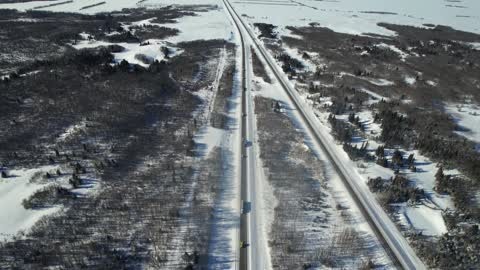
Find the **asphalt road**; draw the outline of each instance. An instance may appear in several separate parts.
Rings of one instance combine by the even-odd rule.
[[[242,80],[242,94],[241,115],[242,115],[240,124],[241,134],[241,166],[240,170],[241,184],[241,197],[240,206],[241,210],[240,215],[240,243],[236,243],[240,249],[239,262],[239,269],[244,270],[249,269],[248,261],[249,249],[249,233],[248,229],[249,221],[249,214],[243,210],[245,203],[250,201],[249,200],[248,176],[249,178],[247,163],[249,157],[247,155],[247,149],[244,144],[244,141],[247,137],[248,130],[247,117],[252,117],[247,114],[247,90],[248,88],[247,73],[246,69],[248,64],[247,57],[247,47],[245,44],[244,35],[237,21],[232,17],[234,23],[238,31],[240,37],[242,49],[242,72],[241,76]],[[224,0],[226,9],[233,17],[228,5]],[[241,243],[246,243],[245,247],[240,247]]]
[[[242,116],[241,123],[241,170],[241,197],[240,208],[242,209],[240,215],[240,241],[246,244],[244,247],[240,247],[240,243],[237,244],[240,249],[239,256],[239,269],[243,270],[250,269],[263,269],[264,260],[259,256],[253,256],[252,254],[257,255],[263,253],[258,243],[261,243],[256,235],[258,226],[256,218],[257,212],[255,196],[256,192],[256,187],[255,183],[256,175],[256,145],[254,145],[255,128],[253,107],[251,94],[250,77],[252,73],[251,58],[251,53],[249,44],[245,39],[245,34],[238,21],[233,18],[233,11],[226,1],[225,6],[232,17],[240,36],[242,49],[242,97],[241,112]]]

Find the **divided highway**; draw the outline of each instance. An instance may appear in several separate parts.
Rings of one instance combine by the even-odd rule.
[[[237,28],[240,35],[243,53],[242,80],[244,89],[242,97],[242,137],[250,141],[253,129],[251,124],[253,115],[251,107],[249,80],[249,60],[250,48],[246,44],[251,43],[260,52],[259,56],[263,58],[289,97],[317,142],[322,148],[347,187],[352,197],[355,201],[379,239],[383,242],[385,247],[395,262],[405,269],[426,269],[425,265],[417,256],[406,240],[375,199],[371,198],[371,193],[363,186],[358,183],[360,176],[338,153],[330,141],[327,131],[320,129],[321,125],[312,111],[307,109],[297,92],[293,89],[272,58],[255,37],[254,33],[243,21],[228,0],[223,0],[226,8]],[[257,228],[252,228],[254,217],[255,206],[252,202],[251,212],[247,213],[241,212],[240,239],[248,245],[240,249],[240,269],[260,269],[258,264],[254,263],[252,268],[252,261],[257,260],[251,257],[258,255],[258,250],[252,252],[253,246],[251,234]],[[254,171],[255,157],[254,152],[242,144],[241,184],[242,195],[241,193],[242,202],[249,202],[251,198],[254,198],[251,187],[255,177]]]

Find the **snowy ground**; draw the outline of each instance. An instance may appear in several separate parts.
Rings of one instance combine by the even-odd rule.
[[[414,173],[406,169],[401,171],[412,181],[416,187],[424,189],[427,194],[427,199],[424,203],[416,205],[404,205],[399,212],[401,224],[407,228],[419,231],[426,235],[439,236],[446,232],[446,227],[442,215],[443,211],[454,208],[450,196],[440,195],[434,191],[435,181],[434,176],[437,170],[437,164],[432,162],[417,151],[405,151],[405,149],[401,149],[404,153],[406,159],[410,153],[415,153],[416,163],[418,171]],[[353,166],[358,167],[356,171],[363,175],[362,189],[369,193],[366,183],[369,177],[380,177],[388,179],[394,176],[393,170],[381,167],[372,162],[367,164],[351,162]],[[381,131],[380,125],[373,122],[373,116],[371,111],[364,111],[359,114],[361,122],[365,124],[367,133],[372,135],[365,138],[354,138],[353,142],[360,145],[367,139],[369,139],[369,151],[374,152],[381,142],[372,141]],[[322,104],[317,104],[316,114],[324,125],[326,129],[330,131],[327,119],[329,113],[322,111],[323,106],[331,101],[327,98],[324,98]],[[379,78],[374,79],[370,78],[363,78],[378,86],[384,86],[393,85],[394,82]],[[368,104],[376,103],[382,99],[388,99],[365,89],[360,89],[372,96]],[[340,145],[336,145],[336,150],[346,163],[349,158]],[[297,59],[302,59],[295,49],[290,48],[285,51],[293,57]],[[389,48],[405,59],[409,55],[395,48]],[[278,98],[278,93],[274,93],[275,89],[271,89],[266,92],[269,97]],[[307,98],[309,94],[303,93],[303,101],[313,106],[312,101]],[[406,83],[415,84],[415,78],[407,77],[405,79]],[[339,76],[354,76],[356,75],[341,72]],[[340,115],[337,119],[346,119],[349,115]],[[300,85],[302,84],[293,80],[289,83]],[[393,149],[389,149],[389,156],[393,153]],[[449,172],[449,174],[454,174],[459,172]],[[277,62],[278,67],[282,63]]]
[[[206,12],[201,12],[197,13],[197,16],[186,16],[179,19],[176,23],[168,24],[161,24],[160,26],[175,28],[181,32],[178,35],[168,38],[169,41],[175,43],[203,39],[207,40],[212,39],[222,39],[229,40],[233,38],[232,27],[228,22],[228,19],[223,9],[220,8]]]
[[[433,162],[418,151],[414,150],[398,149],[403,152],[404,159],[407,159],[410,154],[414,154],[417,171],[413,172],[406,168],[399,171],[415,184],[415,186],[424,190],[427,195],[427,200],[421,205],[400,205],[399,219],[406,228],[412,228],[418,231],[422,231],[423,235],[430,235],[439,236],[447,231],[442,215],[442,211],[453,210],[454,206],[450,196],[437,193],[434,189],[435,185],[435,174],[440,164]],[[373,115],[371,110],[364,110],[356,114],[365,128],[365,132],[366,136],[355,139],[351,142],[359,148],[364,142],[368,142],[367,150],[373,154],[378,147],[383,143],[374,139],[381,133],[381,125],[377,123],[373,122]],[[373,162],[368,162],[360,161],[356,163],[357,169],[363,177],[365,186],[369,178],[381,177],[386,180],[394,177],[394,171],[389,168],[385,168]],[[329,113],[321,110],[323,103],[315,105],[319,120],[328,126],[328,117]],[[395,149],[385,149],[386,157],[391,161],[392,154]],[[335,116],[338,119],[342,119],[346,121],[348,114]],[[457,170],[452,170],[445,173],[452,175],[460,174]],[[370,102],[378,102],[380,97],[375,96],[376,100]]]
[[[127,42],[114,43],[96,40],[87,33],[80,33],[83,39],[72,45],[75,49],[92,48],[101,46],[118,45],[126,49],[121,52],[113,54],[117,63],[125,60],[132,64],[137,64],[146,67],[156,60],[158,61],[165,60],[165,56],[162,51],[163,46],[168,48],[170,53],[168,56],[173,57],[183,52],[172,45],[173,43],[193,41],[194,40],[205,40],[220,39],[229,40],[233,39],[231,26],[227,22],[227,18],[223,10],[219,8],[205,12],[199,12],[194,16],[185,16],[180,18],[174,23],[159,24],[151,22],[154,18],[131,23],[131,25],[124,25],[125,30],[130,30],[130,26],[136,26],[153,25],[163,27],[175,28],[179,30],[178,34],[161,40],[157,39],[142,40],[142,44],[138,43],[125,43]],[[139,55],[145,55],[148,61],[147,63],[135,57]]]
[[[374,33],[392,36],[394,33],[376,25],[379,21],[420,26],[425,23],[444,24],[468,31],[480,33],[478,10],[480,10],[480,2],[472,0],[465,1],[460,4],[468,8],[452,7],[441,1],[427,0],[420,2],[411,0],[405,1],[387,1],[377,0],[365,2],[351,0],[335,1],[281,1],[272,0],[259,3],[243,1],[233,3],[240,13],[246,13],[250,22],[265,22],[281,26],[280,32],[289,34],[283,27],[287,25],[305,25],[316,22],[340,32],[360,34],[365,33]],[[162,40],[150,40],[150,45],[144,46],[128,43],[118,43],[127,50],[114,55],[118,62],[125,59],[131,63],[147,66],[135,58],[135,54],[144,54],[152,59],[163,60],[160,47],[168,46],[176,53],[182,53],[168,42],[174,43],[199,39],[233,39],[232,28],[223,10],[219,9],[198,13],[198,16],[188,16],[180,18],[177,23],[161,25],[180,29],[179,35]],[[24,210],[20,202],[42,186],[29,183],[31,176],[37,172],[44,172],[55,168],[46,167],[36,169],[11,171],[12,177],[0,181],[0,205],[5,206],[0,213],[0,234],[9,235],[27,229],[42,216],[59,210],[55,208],[36,210]],[[402,213],[404,222],[430,235],[439,235],[447,231],[440,212],[453,207],[449,196],[442,196],[433,191],[435,174],[437,165],[415,151],[405,151],[405,155],[414,153],[417,160],[418,172],[414,173],[405,171],[409,178],[428,193],[431,201],[424,205],[404,206]],[[85,6],[101,2],[88,0],[75,0],[70,3],[41,9],[41,10],[81,12],[89,14],[135,7],[159,7],[174,4],[192,4],[191,0],[149,0],[142,2],[126,0],[105,0],[106,4],[81,10]],[[460,125],[469,129],[458,133],[473,141],[480,142],[479,109],[472,105],[462,105],[452,104],[445,108],[457,121]],[[215,146],[228,147],[239,139],[233,135],[207,125],[202,128],[196,138],[197,143],[204,145],[207,155]],[[261,95],[289,102],[282,90],[277,86],[265,83],[259,78],[255,78]],[[375,164],[368,164],[366,168],[359,168],[365,182],[368,177],[392,177],[393,172]],[[24,10],[51,3],[64,2],[59,0],[50,2],[39,1],[15,4],[0,4],[0,8],[14,8]],[[365,112],[359,115],[363,121],[370,123],[368,130],[378,134],[380,127],[372,122],[372,112]],[[82,40],[74,47],[83,48],[112,44],[94,40]],[[338,201],[346,200],[346,190],[333,179],[333,187]],[[380,86],[390,85],[394,83],[383,79],[369,79],[370,82]],[[221,4],[220,0],[200,0],[194,4]],[[225,206],[235,210],[239,205],[234,197]],[[231,234],[231,248],[235,243],[235,230],[231,229],[224,233]],[[390,48],[404,59],[409,55],[397,48]],[[271,217],[271,197],[263,205]],[[357,229],[370,233],[368,226],[363,222]],[[415,77],[404,77],[407,84],[415,84]],[[303,62],[309,71],[313,71],[315,67],[311,63]],[[287,48],[288,53],[297,58],[295,49]],[[81,126],[75,126],[67,130],[66,136]],[[262,230],[267,231],[270,220],[266,220]],[[379,143],[371,142],[369,147],[373,150]],[[367,93],[375,94],[377,99],[384,98],[365,89]],[[325,116],[318,112],[321,120],[325,121]],[[209,93],[205,93],[205,98],[212,98]],[[263,193],[268,192],[268,187],[264,187]],[[218,245],[215,252],[221,252]],[[239,114],[235,111],[231,111],[232,115]]]
[[[125,48],[125,50],[119,53],[113,53],[115,58],[115,62],[119,63],[123,60],[127,61],[131,64],[137,64],[145,67],[149,67],[149,63],[146,63],[136,58],[136,55],[145,55],[149,60],[152,64],[155,60],[160,61],[165,59],[164,55],[161,50],[162,47],[168,47],[164,40],[158,40],[152,39],[144,41],[149,43],[149,45],[140,45],[140,43],[127,43],[123,42],[119,43],[113,43],[96,40],[93,39],[89,40],[83,40],[72,46],[77,49],[91,48],[95,48],[100,46],[119,45]],[[175,56],[178,52],[173,47],[169,47],[174,53],[169,56]]]
[[[60,209],[56,207],[38,210],[26,209],[22,206],[22,201],[26,199],[36,191],[45,186],[45,184],[35,183],[30,183],[31,179],[39,175],[43,176],[46,172],[55,171],[58,166],[45,166],[34,169],[12,170],[7,173],[11,176],[5,179],[0,179],[0,221],[0,240],[2,240],[10,238],[20,231],[29,229],[35,222],[45,215],[57,212]]]
[[[206,263],[209,269],[235,269],[238,257],[237,250],[239,227],[238,219],[240,202],[239,195],[239,178],[240,138],[238,122],[232,121],[227,124],[227,129],[216,128],[211,126],[210,118],[221,80],[227,65],[232,59],[228,57],[227,51],[223,48],[219,59],[213,59],[209,60],[210,70],[215,70],[212,86],[198,91],[196,93],[204,103],[196,113],[195,118],[201,119],[203,125],[194,136],[197,150],[197,159],[205,158],[216,148],[222,151],[222,162],[224,170],[220,185],[212,211],[212,224],[210,228],[210,240],[208,246],[208,259]],[[240,100],[241,96],[238,73],[235,74],[233,95],[228,100],[228,108],[226,112],[231,119],[240,119]],[[233,42],[238,42],[238,36],[229,36],[228,39]],[[212,33],[208,33],[198,38],[210,39]],[[187,41],[185,37],[175,39],[176,42]],[[239,70],[240,59],[236,59],[236,70]],[[227,29],[229,24],[224,22],[223,29]],[[236,57],[241,55],[238,47]],[[217,35],[213,38],[225,38]],[[221,13],[225,20],[225,13]],[[195,27],[193,23],[190,27]],[[200,34],[203,32],[197,30]]]
[[[480,2],[473,0],[466,0],[459,3],[449,4],[449,2],[432,0],[418,1],[410,0],[404,1],[384,0],[359,1],[351,0],[333,1],[285,0],[262,1],[254,0],[250,1],[238,1],[232,2],[241,14],[247,14],[251,22],[265,22],[281,26],[289,25],[302,26],[314,22],[337,31],[356,34],[367,33],[374,33],[386,35],[391,35],[395,33],[375,25],[379,22],[383,22],[421,26],[426,23],[448,25],[457,29],[480,33],[480,17],[477,12],[480,8]],[[174,4],[179,5],[191,5],[193,1],[183,0],[153,0],[141,1],[119,0],[75,0],[69,3],[40,9],[41,10],[76,12],[91,14],[102,12],[118,10],[125,8],[145,7],[149,8],[162,7]],[[64,0],[55,1],[38,1],[10,4],[0,4],[0,8],[13,8],[21,10],[31,9],[35,7],[64,2]],[[222,5],[221,0],[199,0],[194,4],[205,4]],[[90,5],[101,2],[107,2],[98,6],[82,10],[81,8]]]
[[[423,205],[418,205],[412,206],[404,205],[400,211],[400,219],[407,228],[413,228],[420,231],[428,235],[440,235],[446,232],[446,228],[442,216],[442,212],[449,209],[454,209],[450,196],[442,195],[434,191],[435,181],[434,175],[438,169],[438,164],[431,161],[417,151],[411,150],[399,149],[404,152],[404,158],[407,158],[409,154],[414,154],[416,161],[415,165],[418,169],[416,173],[406,169],[400,170],[419,188],[424,189],[428,196],[428,201]],[[477,106],[469,104],[461,105],[455,104],[446,107],[447,111],[454,116],[460,125],[466,127],[465,131],[460,131],[459,133],[476,142],[480,141],[480,131],[475,123],[477,116],[480,117],[480,113]],[[381,124],[373,122],[373,114],[371,110],[366,109],[356,114],[365,129],[366,136],[355,139],[351,142],[359,147],[364,143],[368,141],[368,151],[373,153],[382,142],[375,141],[377,136],[381,133]],[[393,170],[378,165],[373,162],[365,164],[360,161],[358,170],[366,177],[362,179],[366,182],[370,178],[381,177],[385,179],[389,179],[394,176]],[[305,99],[312,107],[316,108],[316,113],[322,123],[329,127],[328,118],[329,113],[324,111],[322,107],[331,105],[331,99],[328,97],[319,97],[314,95],[310,96],[305,92],[302,96],[313,98],[315,96],[315,105],[310,99]],[[360,90],[370,95],[371,98],[365,103],[369,105],[376,103],[382,100],[388,101],[390,99],[364,88],[360,88]],[[371,83],[381,86],[393,85],[393,82],[382,79],[361,78],[368,79]],[[284,51],[296,59],[301,59],[301,55],[294,48],[289,48]],[[398,53],[403,60],[409,55],[401,51],[384,44],[379,44],[380,47],[387,47]],[[416,77],[404,76],[405,83],[413,86],[416,82]],[[335,118],[347,121],[348,114],[338,115]],[[316,80],[315,85],[326,87],[330,86]],[[356,76],[350,73],[340,72],[340,76]],[[459,171],[451,171],[447,173],[456,175]],[[394,149],[386,149],[391,154],[393,153]],[[294,84],[301,85],[299,82],[292,81]],[[308,62],[317,60],[314,58]],[[303,63],[307,62],[303,59]]]
[[[460,130],[456,133],[465,137],[470,140],[479,144],[477,148],[479,151],[480,149],[480,106],[470,103],[465,104],[447,104],[445,107],[446,112],[451,115],[456,123],[460,126]]]
[[[255,89],[259,89],[253,94],[281,101],[288,108],[287,113],[294,124],[301,132],[305,134],[305,146],[307,151],[312,151],[321,161],[324,166],[322,169],[325,170],[325,175],[328,185],[328,191],[331,195],[331,202],[335,205],[348,208],[348,215],[353,223],[346,222],[340,217],[332,218],[327,226],[333,226],[330,237],[334,235],[336,231],[339,227],[346,228],[353,225],[355,230],[370,243],[375,255],[373,259],[376,264],[381,265],[388,270],[391,266],[388,256],[383,252],[378,241],[373,235],[371,228],[365,220],[347,190],[345,186],[339,177],[330,161],[326,159],[326,155],[318,144],[315,143],[312,136],[301,120],[299,112],[290,109],[295,107],[289,98],[277,81],[274,78],[272,84],[264,82],[262,78],[254,77],[253,80]],[[263,199],[265,206],[269,204],[271,199],[267,197]],[[273,80],[274,76],[268,68],[267,71],[268,74]],[[270,189],[265,189],[261,194],[265,194]],[[268,231],[268,223],[267,221],[265,230]],[[266,208],[267,212],[274,210]],[[329,237],[324,235],[319,238]]]
[[[163,40],[151,39],[142,42],[150,44],[141,46],[137,43],[110,43],[89,38],[89,33],[78,33],[84,38],[72,46],[78,49],[112,45],[116,44],[126,48],[123,52],[113,54],[117,63],[123,60],[146,67],[150,64],[141,61],[134,56],[138,54],[143,54],[152,61],[165,59],[161,47],[168,47],[171,51],[169,58],[183,52],[177,49],[173,43],[202,39],[206,40],[215,39],[233,40],[232,28],[224,11],[220,7],[206,12],[198,12],[196,16],[186,16],[181,18],[175,23],[157,25],[176,28],[180,31],[178,35]],[[55,207],[37,210],[25,210],[21,204],[22,200],[27,198],[36,191],[46,186],[46,183],[29,183],[33,175],[44,174],[48,171],[56,170],[56,166],[46,166],[41,168],[13,170],[7,172],[12,176],[5,179],[0,179],[0,228],[0,240],[11,237],[20,231],[28,229],[43,216],[60,211],[60,207]],[[115,0],[109,1],[105,4],[90,9],[78,10],[82,7],[96,2],[81,0],[76,0],[71,3],[40,9],[55,11],[78,11],[84,13],[94,13],[102,11],[109,11],[138,6],[136,1]],[[214,146],[228,146],[225,142],[226,132],[206,125],[200,131],[196,138],[198,143],[206,146],[205,154],[209,154]],[[63,1],[41,1],[16,4],[0,4],[0,8],[17,8],[21,10],[29,9],[36,6],[49,4]],[[86,123],[82,122],[68,127],[58,140],[62,142],[83,129]],[[174,4],[191,4],[191,1],[144,1],[141,6],[159,7]],[[218,88],[218,82],[225,67],[226,56],[224,52],[221,62],[214,58],[213,64],[219,65],[215,83]],[[211,93],[215,91],[205,89],[199,92],[201,96],[203,92],[206,99],[212,99]],[[62,179],[58,179],[57,183],[68,185],[68,178],[66,174]],[[218,4],[222,2],[205,0],[195,4]],[[137,25],[152,24],[148,19],[130,24]],[[233,202],[229,206],[238,212],[238,203]],[[235,241],[235,230],[226,233],[233,234],[229,241]],[[83,195],[87,192],[81,188],[74,191]],[[230,242],[231,250],[235,250],[232,242]],[[234,137],[227,140],[228,142],[236,140]],[[237,199],[232,195],[231,200]],[[123,27],[129,28],[128,24]]]
[[[26,232],[39,220],[43,217],[50,214],[56,213],[64,207],[56,206],[39,209],[25,209],[22,204],[22,200],[26,199],[39,190],[50,185],[57,184],[66,187],[71,187],[68,183],[69,175],[55,176],[54,179],[43,179],[47,172],[52,175],[56,175],[57,168],[64,172],[67,170],[57,165],[48,165],[30,169],[17,169],[7,171],[9,177],[0,179],[0,242],[4,240],[8,240],[22,232]],[[95,191],[99,188],[98,182],[94,180],[93,175],[89,173],[85,176],[89,179],[88,184],[72,190],[74,192],[80,196],[88,195]]]
[[[421,26],[428,23],[433,24],[449,25],[457,29],[480,33],[478,9],[480,11],[480,2],[473,0],[462,1],[460,6],[465,8],[451,7],[448,2],[429,0],[419,2],[412,0],[403,1],[385,0],[358,1],[354,0],[328,1],[310,1],[306,0],[290,1],[275,0],[271,1],[254,1],[237,1],[233,2],[239,13],[248,15],[247,19],[251,22],[262,22],[269,23],[279,26],[306,26],[310,23],[318,23],[322,26],[330,28],[335,31],[354,34],[371,33],[386,35],[391,35],[395,33],[384,28],[377,26],[377,22],[384,22],[398,24]]]
[[[101,12],[120,11],[125,8],[136,8],[138,7],[155,8],[163,7],[171,5],[193,5],[192,1],[184,0],[149,0],[145,1],[127,0],[76,0],[66,3],[66,0],[57,0],[55,1],[35,1],[11,4],[0,4],[0,8],[11,8],[23,11],[46,5],[54,4],[60,4],[55,6],[41,8],[37,10],[43,10],[61,12],[74,12],[86,14],[93,14]],[[222,3],[217,0],[201,0],[199,1],[195,1],[195,4],[209,4],[213,5]],[[106,2],[104,4],[85,9],[81,8],[101,2]]]
[[[402,207],[401,214],[403,214],[404,219],[399,219],[407,224],[411,224],[416,230],[421,232],[425,235],[436,236],[440,236],[448,232],[441,212],[434,208],[428,206],[422,205],[416,205],[414,206]]]
[[[447,232],[445,222],[442,216],[443,211],[452,210],[456,209],[450,196],[437,193],[434,189],[435,185],[435,174],[438,169],[438,164],[421,155],[418,151],[407,151],[400,149],[405,152],[404,156],[405,160],[412,152],[415,156],[415,165],[417,168],[417,172],[412,172],[407,169],[402,169],[401,173],[405,175],[408,179],[412,181],[415,186],[424,190],[427,196],[427,200],[415,205],[402,204],[399,212],[401,224],[407,228],[411,228],[421,232],[425,235],[440,236]],[[359,166],[358,170],[365,176],[364,180],[371,178],[381,177],[387,179],[395,176],[393,170],[385,168],[372,162],[367,164],[360,162],[356,165]],[[370,146],[368,149],[373,152],[379,144],[369,141]],[[448,171],[447,174],[458,174],[458,171]],[[386,149],[386,151],[393,152],[393,149]]]
[[[405,52],[393,45],[389,45],[384,43],[380,43],[374,46],[377,46],[375,47],[387,49],[391,50],[399,55],[401,60],[404,61],[405,61],[406,58],[409,57],[409,54]]]
[[[207,149],[214,145],[220,147],[225,154],[223,156],[224,175],[219,194],[216,199],[213,214],[213,224],[211,227],[211,235],[209,247],[208,269],[235,269],[238,261],[237,245],[239,241],[239,220],[238,220],[240,200],[239,196],[240,192],[239,175],[240,153],[240,137],[238,123],[234,121],[230,122],[227,130],[221,130],[208,126],[204,138],[197,142],[207,144]],[[238,73],[236,74],[233,94],[229,101],[228,116],[234,119],[239,119],[241,114],[240,107],[241,92]],[[236,55],[240,55],[238,49]],[[237,60],[237,70],[239,61]]]

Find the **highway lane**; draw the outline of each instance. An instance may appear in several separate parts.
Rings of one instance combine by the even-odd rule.
[[[262,223],[265,217],[263,210],[262,191],[263,171],[261,166],[259,157],[256,122],[254,108],[254,100],[251,85],[253,73],[253,67],[251,53],[251,45],[246,39],[245,43],[246,79],[247,89],[245,93],[246,103],[246,145],[245,145],[247,156],[247,168],[248,176],[247,181],[248,195],[247,199],[248,219],[248,261],[249,269],[268,269],[267,264],[269,261],[269,255],[267,251],[268,247],[266,242],[266,238],[263,234],[262,229]]]
[[[240,123],[241,137],[240,144],[241,153],[240,176],[240,192],[241,190],[240,199],[241,197],[239,208],[241,209],[240,216],[240,228],[239,237],[240,243],[236,243],[238,248],[240,249],[239,256],[239,262],[238,266],[240,270],[245,270],[250,269],[249,264],[249,249],[248,245],[250,241],[248,228],[249,226],[249,214],[243,211],[245,203],[249,201],[249,193],[248,176],[249,178],[247,163],[248,160],[247,149],[244,144],[244,139],[250,137],[246,134],[248,133],[247,117],[252,117],[247,115],[247,97],[246,95],[249,84],[247,80],[247,71],[246,69],[248,64],[247,57],[247,46],[245,46],[244,34],[240,30],[240,26],[236,20],[232,17],[234,24],[235,24],[240,37],[242,57],[241,70],[241,78],[242,96],[241,101],[241,119]],[[225,9],[230,13],[230,11],[225,3]],[[241,247],[241,243],[245,243],[245,247]]]
[[[379,239],[381,240],[394,261],[405,269],[426,269],[425,265],[417,256],[401,233],[383,210],[376,200],[372,199],[369,192],[357,182],[360,177],[354,169],[345,164],[344,160],[339,155],[335,148],[330,144],[325,130],[322,130],[318,127],[321,126],[313,112],[305,109],[305,105],[296,91],[292,88],[279,69],[274,61],[265,49],[255,37],[253,32],[243,21],[233,8],[228,0],[224,0],[226,6],[239,31],[243,35],[242,44],[249,40],[257,49],[260,53],[260,57],[264,58],[266,62],[300,114],[304,122],[317,142],[325,152],[344,182],[350,193]],[[253,228],[244,227],[247,231]]]
[[[260,226],[257,221],[257,216],[263,214],[258,211],[257,190],[257,158],[256,133],[256,128],[254,116],[253,101],[251,90],[251,77],[253,73],[252,69],[250,44],[245,38],[245,34],[243,30],[236,20],[232,16],[233,21],[236,26],[240,36],[242,56],[242,71],[241,75],[242,79],[242,101],[241,110],[242,114],[241,125],[241,153],[242,157],[240,166],[241,176],[241,199],[240,206],[241,210],[240,217],[240,241],[246,244],[244,247],[240,247],[240,242],[238,245],[240,249],[239,269],[243,270],[250,269],[264,269],[266,262],[265,253],[266,247],[262,237],[258,235]],[[233,14],[231,8],[225,2],[225,8],[231,15]]]

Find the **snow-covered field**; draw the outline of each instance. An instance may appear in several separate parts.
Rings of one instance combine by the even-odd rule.
[[[179,30],[178,34],[161,40],[157,39],[142,40],[142,44],[138,43],[125,43],[127,42],[114,43],[97,40],[88,33],[79,33],[83,39],[72,45],[75,49],[92,48],[101,46],[118,45],[126,49],[121,52],[113,53],[116,63],[126,60],[131,64],[137,64],[146,67],[155,61],[165,60],[165,56],[161,48],[168,48],[169,52],[168,57],[173,57],[183,52],[172,45],[175,43],[199,40],[208,40],[217,39],[232,40],[233,36],[231,27],[227,22],[227,17],[221,8],[203,12],[199,12],[194,16],[186,16],[179,18],[176,22],[172,23],[160,24],[150,22],[156,18],[134,22],[130,25],[123,25],[123,29],[134,31],[130,26],[138,26],[153,25],[163,27],[175,28]],[[147,62],[143,61],[138,57],[140,55],[144,56]]]
[[[209,4],[213,5],[217,4],[221,5],[221,2],[217,0],[202,0],[193,2],[186,0],[149,0],[145,1],[131,0],[75,0],[65,3],[65,0],[58,0],[54,1],[35,1],[11,4],[0,4],[0,8],[8,8],[17,9],[23,11],[46,5],[58,4],[58,5],[42,8],[38,8],[38,10],[43,10],[59,12],[74,12],[86,14],[93,14],[101,12],[120,11],[125,8],[135,8],[139,7],[154,8],[163,7],[171,5],[181,5],[204,4]],[[96,4],[103,2],[105,3],[94,7],[83,9],[84,7]]]
[[[405,218],[405,223],[412,224],[417,231],[421,231],[425,235],[440,236],[448,232],[444,221],[441,212],[434,208],[423,205],[418,206],[414,206],[406,207],[402,208],[402,213]]]
[[[448,25],[454,28],[472,32],[480,33],[480,18],[478,14],[480,7],[480,1],[468,0],[452,5],[445,1],[427,0],[423,1],[405,0],[407,1],[381,0],[360,1],[354,0],[326,1],[314,1],[304,0],[290,1],[274,0],[272,1],[237,1],[233,3],[240,14],[248,15],[247,19],[251,22],[262,22],[269,23],[279,26],[306,26],[310,23],[318,23],[322,26],[330,28],[335,31],[354,34],[371,33],[386,35],[391,35],[395,33],[377,25],[378,22],[422,26],[427,23],[434,24]]]
[[[450,4],[446,1],[427,0],[421,1],[408,0],[404,1],[384,0],[359,1],[353,0],[330,1],[288,0],[258,1],[253,0],[249,1],[238,1],[232,2],[241,14],[246,14],[252,22],[265,22],[281,26],[291,25],[298,26],[304,26],[310,23],[318,23],[322,26],[328,27],[336,31],[356,34],[371,33],[390,35],[395,33],[376,25],[378,22],[382,22],[420,26],[427,23],[434,24],[448,25],[461,30],[480,33],[480,17],[477,13],[480,9],[480,2],[473,0],[465,0],[459,3]],[[116,11],[126,8],[144,7],[151,8],[172,5],[210,4],[222,6],[222,2],[218,0],[202,0],[193,2],[186,0],[153,0],[141,1],[119,0],[74,0],[74,1],[56,6],[41,8],[40,10],[75,12],[90,14],[101,12]],[[27,10],[35,7],[64,2],[63,0],[55,1],[38,1],[10,4],[0,4],[0,8],[12,8],[20,10]],[[85,9],[83,7],[105,1],[105,4]],[[213,31],[219,28],[208,28]],[[204,30],[198,32],[208,32],[201,28],[196,28]]]
[[[64,174],[60,176],[56,176],[51,181],[44,178],[45,174],[56,175],[57,168],[64,172],[66,168],[61,168],[57,165],[48,165],[36,168],[8,170],[8,178],[0,178],[0,241],[7,240],[15,236],[20,232],[27,232],[38,220],[47,215],[59,212],[64,207],[56,206],[38,209],[25,209],[22,204],[23,200],[27,199],[38,190],[54,184],[58,184],[66,187],[70,186],[68,180],[70,175]],[[72,191],[81,196],[90,194],[98,190],[99,186],[93,179],[93,175],[88,173],[89,183]]]
[[[212,39],[228,39],[232,38],[232,28],[225,13],[221,7],[223,6],[222,1],[218,0],[201,0],[193,2],[186,0],[149,0],[145,1],[113,0],[98,1],[88,0],[75,0],[69,3],[38,9],[43,10],[59,12],[76,12],[86,14],[93,14],[101,12],[119,11],[125,8],[135,8],[139,7],[154,8],[159,8],[174,5],[210,5],[217,6],[220,8],[205,12],[199,12],[194,16],[184,16],[173,23],[161,24],[155,24],[159,26],[172,27],[177,29],[181,32],[177,35],[166,40],[175,43],[185,41],[189,41],[203,39],[207,40]],[[39,6],[43,6],[51,4],[56,4],[66,2],[63,0],[55,1],[38,1],[10,4],[0,4],[0,9],[5,8],[9,8],[25,11]],[[80,8],[100,2],[105,2],[105,4],[86,9]],[[148,21],[139,21],[136,25],[143,24],[153,24]],[[92,47],[85,44],[80,45],[81,46]],[[148,52],[150,48],[143,48]]]
[[[470,104],[449,104],[445,106],[446,112],[452,116],[454,120],[461,128],[457,133],[476,143],[480,144],[480,106],[474,104],[468,103]]]
[[[47,172],[55,171],[58,167],[54,166],[45,166],[43,167],[34,169],[12,170],[8,172],[9,177],[5,179],[0,179],[0,240],[2,240],[10,238],[20,231],[29,229],[35,222],[45,215],[57,212],[60,209],[56,207],[36,210],[30,209],[25,209],[22,205],[22,201],[26,199],[36,191],[45,186],[45,184],[35,183],[30,183],[31,179],[41,174],[40,178]]]
[[[181,32],[178,35],[168,38],[169,41],[174,43],[188,41],[199,40],[220,39],[231,40],[233,37],[233,30],[223,9],[217,9],[206,12],[200,12],[195,16],[186,16],[179,19],[176,23],[167,24],[163,24],[160,26],[175,28]]]

